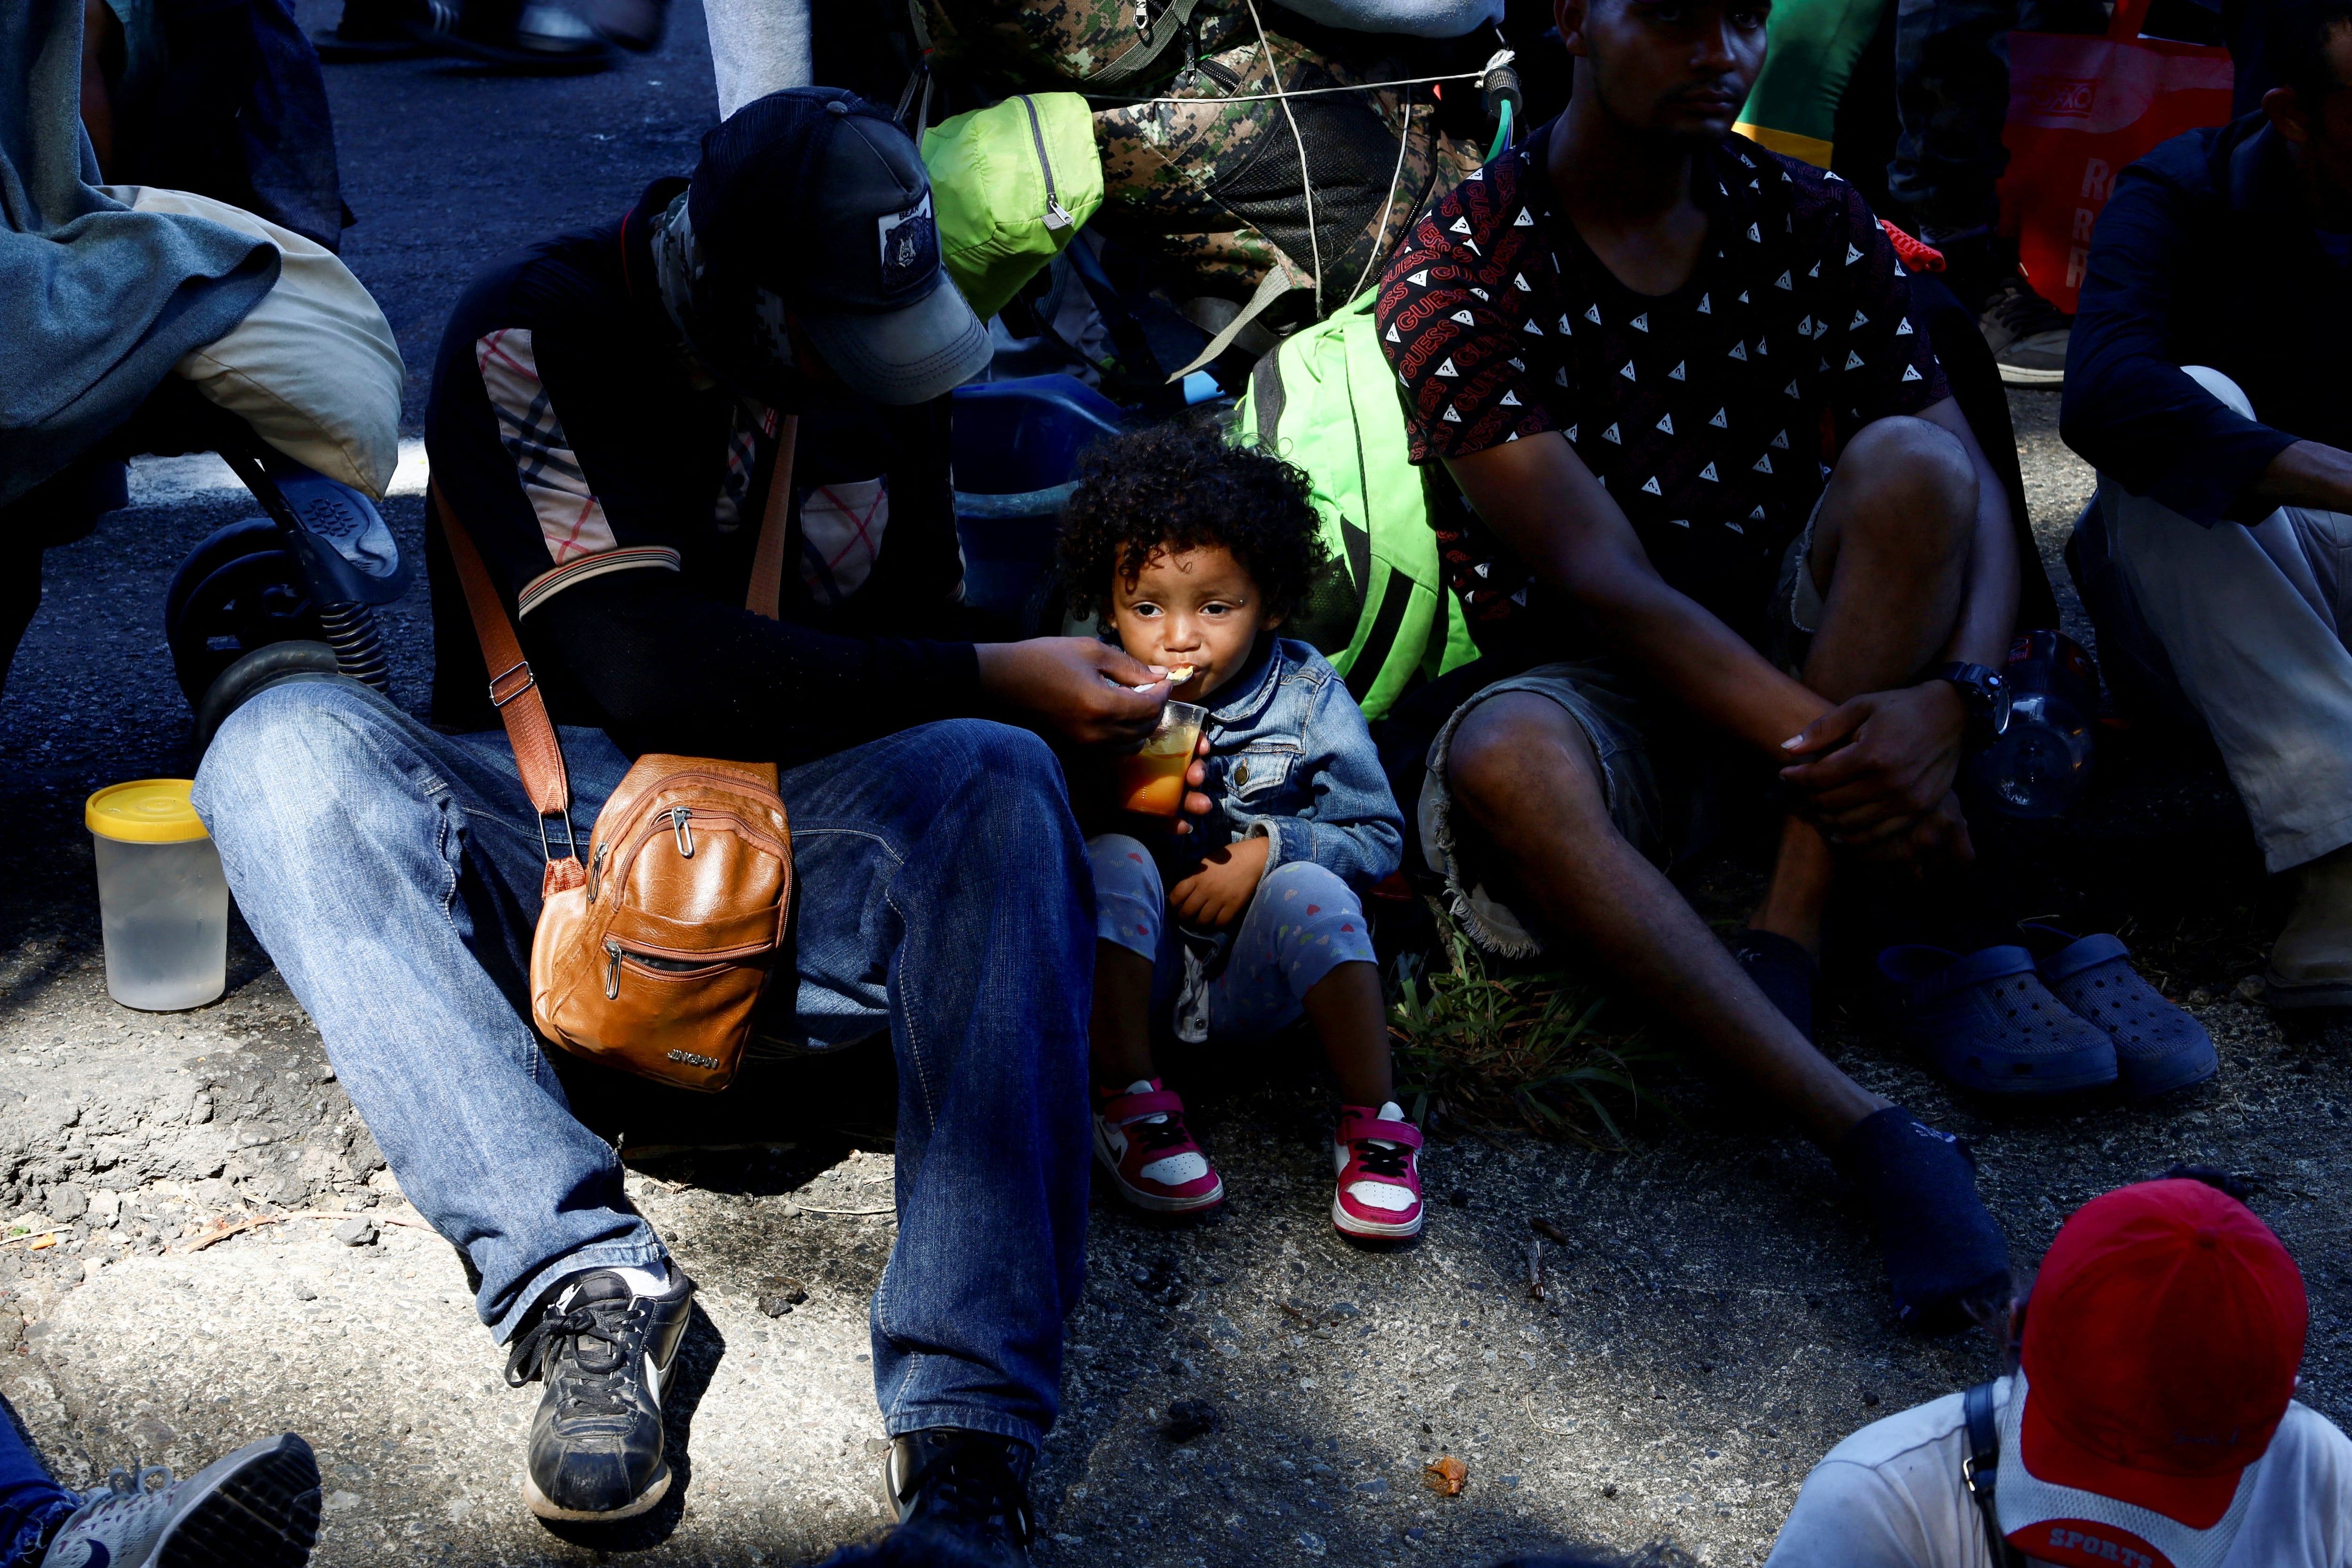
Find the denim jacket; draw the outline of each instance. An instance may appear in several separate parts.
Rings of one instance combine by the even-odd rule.
[[[1312,860],[1360,890],[1386,878],[1401,865],[1403,824],[1360,710],[1339,674],[1310,645],[1289,638],[1268,637],[1251,665],[1209,704],[1210,754],[1206,789],[1215,807],[1200,827],[1201,847],[1257,835],[1270,839],[1266,870],[1292,861]]]

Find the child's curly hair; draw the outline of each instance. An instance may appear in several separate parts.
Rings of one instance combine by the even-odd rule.
[[[1328,558],[1305,472],[1256,446],[1234,447],[1212,420],[1193,419],[1170,422],[1098,444],[1080,458],[1076,487],[1063,512],[1059,556],[1071,608],[1080,616],[1108,611],[1114,584],[1136,577],[1156,549],[1181,552],[1211,544],[1225,547],[1255,582],[1269,615],[1296,615]]]

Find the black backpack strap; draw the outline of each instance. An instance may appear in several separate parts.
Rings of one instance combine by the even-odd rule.
[[[1186,34],[1199,0],[1134,0],[1133,12],[1139,38],[1129,51],[1087,75],[1080,90],[1106,95],[1135,87],[1164,71],[1170,52]]]
[[[2001,1445],[1994,1381],[1972,1385],[1963,1395],[1963,1415],[1969,1453],[1962,1468],[1964,1485],[1982,1512],[1990,1560],[1995,1568],[2022,1568],[2023,1557],[2010,1544],[2000,1526],[1996,1500]]]

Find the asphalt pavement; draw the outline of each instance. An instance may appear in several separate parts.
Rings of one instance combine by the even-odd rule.
[[[320,1564],[793,1564],[881,1527],[866,1304],[891,1237],[887,1071],[870,1056],[762,1070],[714,1111],[579,1084],[583,1114],[629,1152],[631,1193],[704,1289],[669,1408],[680,1481],[660,1510],[624,1532],[551,1531],[522,1510],[518,1482],[536,1388],[509,1390],[454,1252],[420,1225],[352,1111],[299,1005],[238,927],[226,997],[189,1014],[134,1014],[107,1001],[82,796],[103,783],[187,772],[188,714],[161,644],[160,600],[174,563],[205,532],[254,509],[202,462],[142,464],[134,507],[48,559],[47,600],[0,704],[0,801],[15,843],[0,890],[0,1217],[24,1235],[0,1244],[0,1397],[64,1479],[85,1485],[134,1458],[187,1468],[260,1432],[293,1427],[316,1444],[328,1483]],[[1435,1143],[1424,1167],[1435,1202],[1425,1239],[1398,1252],[1354,1250],[1328,1227],[1327,1093],[1299,1054],[1202,1061],[1184,1087],[1234,1197],[1220,1224],[1169,1229],[1097,1205],[1087,1293],[1071,1320],[1064,1412],[1037,1478],[1041,1564],[1488,1563],[1514,1552],[1672,1543],[1703,1563],[1758,1563],[1813,1458],[1862,1423],[1991,1374],[1998,1349],[1987,1334],[1921,1342],[1895,1326],[1874,1248],[1825,1162],[1778,1121],[1695,1068],[1621,1153],[1505,1132]],[[1990,1202],[2027,1270],[2074,1205],[2183,1158],[2259,1173],[2258,1207],[2304,1262],[2314,1310],[2302,1396],[2340,1422],[2352,1409],[2342,1189],[2347,1083],[2340,1039],[2325,1029],[2287,1035],[2236,993],[2276,913],[2224,791],[2192,765],[2116,769],[2084,823],[2003,841],[2041,911],[2126,933],[2163,984],[2213,1028],[2224,1063],[2217,1082],[2153,1106],[2095,1100],[2020,1112],[1949,1091],[1861,1005],[1830,1009],[1828,1044],[1857,1078],[1972,1141]],[[698,9],[680,0],[664,48],[600,77],[523,81],[423,61],[329,68],[352,227],[344,254],[388,311],[407,360],[412,437],[445,310],[474,269],[511,245],[615,214],[653,177],[688,170],[715,109]],[[2013,397],[2039,535],[2050,563],[2089,477],[2056,443],[2052,396]],[[426,621],[420,589],[388,616],[398,700],[423,707]],[[421,475],[413,465],[386,510],[406,548],[418,544]],[[1423,1467],[1450,1453],[1468,1467],[1458,1496],[1428,1489]],[[1728,914],[1754,875],[1731,867],[1701,890]]]

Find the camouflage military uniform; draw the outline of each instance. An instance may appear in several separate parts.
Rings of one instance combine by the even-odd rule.
[[[1107,87],[1097,79],[1139,46],[1134,0],[925,0],[941,71],[961,73],[994,91],[1075,89],[1094,95],[1107,200],[1094,222],[1122,245],[1168,263],[1176,292],[1247,300],[1271,270],[1315,290],[1319,250],[1322,311],[1338,308],[1360,289],[1435,188],[1450,187],[1481,161],[1475,146],[1433,130],[1428,86],[1292,99],[1297,142],[1279,101],[1219,102],[1231,97],[1406,79],[1429,71],[1395,50],[1400,40],[1351,34],[1344,49],[1317,49],[1277,29],[1297,20],[1264,0],[1258,15],[1274,16],[1263,47],[1246,0],[1196,0],[1189,32],[1146,77]],[[1297,143],[1304,142],[1314,192],[1311,237]],[[1196,103],[1118,102],[1148,95],[1201,100]]]

